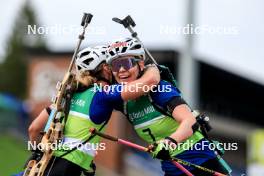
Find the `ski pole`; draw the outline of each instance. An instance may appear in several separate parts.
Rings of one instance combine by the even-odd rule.
[[[105,134],[97,131],[96,129],[92,128],[91,127],[90,132],[93,134],[95,134],[109,140],[117,142],[121,144],[123,144],[130,147],[138,149],[145,152],[150,152],[149,149],[149,148],[144,147],[137,144],[135,144],[131,142],[121,139]],[[174,158],[173,156],[172,161],[175,160],[173,163],[173,164],[177,164],[176,163],[182,167],[184,167],[179,164],[181,164],[187,166],[194,167],[196,168],[204,171],[214,175],[215,176],[228,176],[226,175],[215,171],[198,165],[182,160],[175,157]]]
[[[193,167],[201,170],[214,175],[215,176],[228,176],[224,174],[223,174],[207,168],[201,166],[185,161],[182,160],[174,157],[172,159],[183,165]]]
[[[122,139],[105,134],[98,131],[94,128],[92,128],[89,130],[91,134],[94,134],[102,137],[103,138],[119,143],[123,145],[125,145],[129,147],[137,149],[144,152],[150,152],[149,148],[144,147],[139,145]],[[188,176],[193,176],[193,174],[191,173],[179,163],[177,161],[171,160],[173,164]]]
[[[113,21],[123,25],[124,27],[128,29],[131,34],[131,36],[139,41],[143,47],[147,55],[152,61],[159,69],[160,70],[162,75],[164,75],[167,79],[168,77],[169,82],[171,82],[176,88],[177,86],[177,84],[175,79],[168,67],[161,65],[160,66],[157,62],[146,47],[145,48],[143,43],[139,38],[137,32],[134,31],[132,27],[135,27],[136,25],[134,21],[130,15],[129,15],[122,20],[116,17],[112,18]]]
[[[85,35],[85,31],[89,23],[91,22],[93,15],[89,13],[84,13],[83,18],[82,16],[81,26],[83,26],[82,33],[80,34],[78,38],[79,38],[78,43],[77,41],[77,46],[74,51],[70,65],[68,69],[68,73],[69,72],[71,71],[76,58],[76,56],[79,50],[82,40],[84,40],[85,36],[83,35]]]

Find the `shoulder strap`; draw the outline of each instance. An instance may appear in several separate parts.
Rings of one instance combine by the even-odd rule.
[[[171,113],[169,113],[167,109],[166,111],[165,109],[154,102],[150,94],[151,93],[146,94],[148,95],[148,98],[151,103],[156,110],[160,112],[160,113],[170,117],[172,117]]]
[[[124,101],[123,106],[123,112],[125,116],[128,116],[127,107],[127,101]]]
[[[129,118],[128,109],[127,105],[128,107],[128,105],[127,101],[124,101],[123,106],[123,113],[129,122],[132,124],[131,120]]]

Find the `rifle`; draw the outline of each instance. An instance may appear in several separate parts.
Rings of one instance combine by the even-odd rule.
[[[79,35],[79,39],[73,55],[68,69],[62,81],[63,82],[58,82],[56,86],[57,92],[56,96],[52,97],[52,111],[50,115],[43,134],[41,141],[42,150],[41,152],[41,156],[36,159],[31,159],[28,163],[23,176],[41,176],[43,175],[48,164],[53,155],[52,144],[57,143],[61,141],[63,137],[64,124],[66,123],[67,116],[69,112],[69,106],[70,100],[72,96],[73,91],[75,88],[75,75],[72,71],[76,56],[79,50],[81,43],[84,38],[86,28],[91,21],[93,15],[91,14],[84,13],[81,24],[83,27],[83,32]]]

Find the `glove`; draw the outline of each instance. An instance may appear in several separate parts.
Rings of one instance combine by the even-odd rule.
[[[164,140],[162,140],[152,144],[148,147],[151,152],[152,157],[155,158],[163,160],[170,160],[173,153],[173,150],[170,149],[170,144],[171,142],[166,139]]]

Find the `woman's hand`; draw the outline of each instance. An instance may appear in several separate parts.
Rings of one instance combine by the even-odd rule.
[[[154,158],[160,159],[163,160],[170,160],[172,158],[173,150],[176,149],[177,145],[175,143],[168,139],[163,139],[159,141],[152,144],[148,147],[151,152],[151,156]]]

